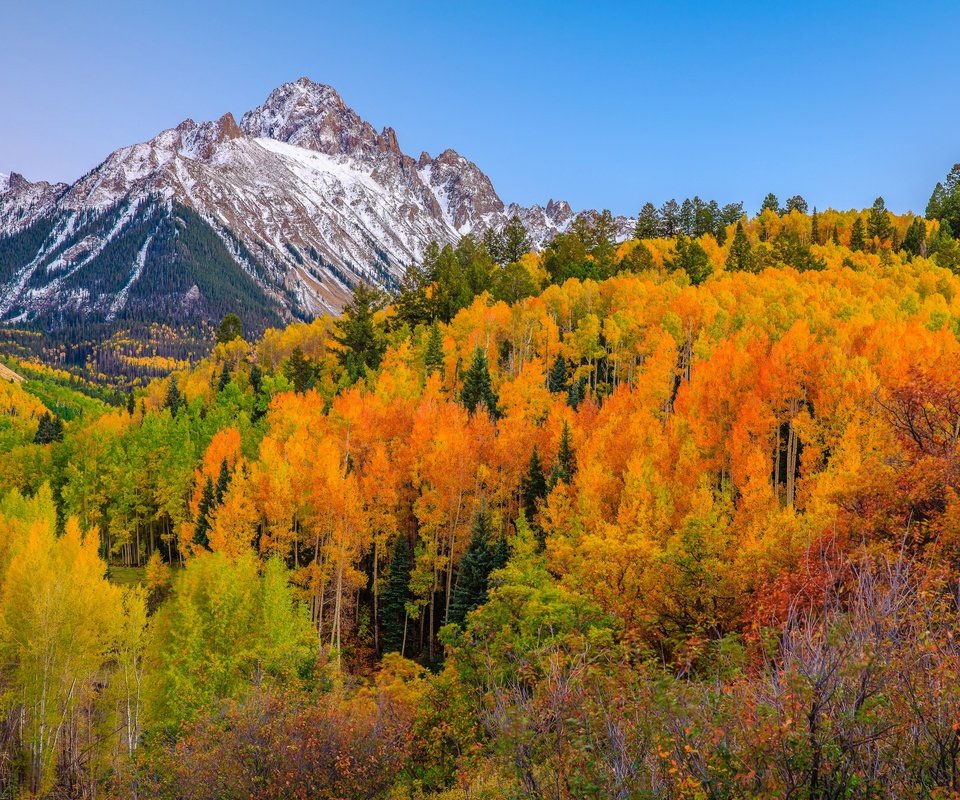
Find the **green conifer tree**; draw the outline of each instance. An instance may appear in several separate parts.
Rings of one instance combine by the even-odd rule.
[[[222,392],[230,382],[231,376],[230,370],[228,364],[224,362],[219,378],[217,387],[219,392]]]
[[[384,652],[401,652],[404,641],[404,630],[407,619],[406,605],[412,598],[410,587],[410,574],[413,564],[410,548],[406,536],[401,534],[397,538],[394,546],[385,586],[380,597],[380,613],[381,647]]]
[[[551,489],[560,481],[570,484],[576,469],[575,455],[572,449],[570,428],[568,423],[564,421],[560,442],[555,463],[551,473],[549,485]]]
[[[568,388],[566,360],[559,354],[558,354],[548,376],[548,389],[552,392],[565,392]]]
[[[301,348],[296,346],[282,366],[283,373],[293,386],[295,392],[302,393],[313,387],[315,379],[314,367],[306,358]]]
[[[743,226],[742,222],[738,221],[725,266],[728,271],[734,271],[753,272],[752,248]]]
[[[210,516],[216,505],[215,490],[213,482],[208,476],[206,480],[199,504],[194,536],[193,540],[197,545],[209,549],[209,542],[208,533],[210,529]]]
[[[537,446],[534,446],[523,482],[523,509],[528,519],[532,521],[538,512],[539,504],[547,495],[547,484]]]
[[[448,621],[459,625],[463,624],[469,612],[479,607],[486,601],[489,574],[495,568],[495,553],[490,544],[490,522],[488,512],[482,508],[477,514],[474,520],[471,542],[460,563],[456,583],[452,593]]]
[[[865,246],[865,232],[863,220],[859,215],[855,220],[851,230],[850,249],[854,251],[862,251]]]
[[[486,356],[482,348],[478,347],[474,353],[471,364],[464,377],[463,387],[459,399],[472,415],[480,406],[484,407],[491,416],[495,418],[499,417],[498,398],[493,389]]]
[[[658,237],[660,234],[660,227],[661,223],[658,211],[652,203],[646,202],[639,212],[634,232],[634,238],[639,239],[649,239]]]
[[[443,337],[438,323],[435,321],[430,325],[427,341],[425,355],[425,370],[427,375],[437,372],[442,372],[444,363]]]
[[[230,482],[231,474],[226,459],[222,459],[215,489],[215,501],[216,505],[220,505],[223,501],[223,499]]]
[[[171,376],[169,381],[165,398],[164,407],[170,410],[171,414],[175,416],[184,403],[182,396],[179,390],[178,384],[175,376]]]

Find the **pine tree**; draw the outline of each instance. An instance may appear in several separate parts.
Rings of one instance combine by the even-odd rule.
[[[651,202],[646,202],[639,212],[634,232],[634,238],[639,239],[649,239],[658,237],[660,233],[661,220],[658,212],[655,206]]]
[[[795,195],[787,200],[785,211],[788,213],[792,211],[797,211],[802,214],[806,214],[808,209],[807,203],[803,197],[799,195]]]
[[[728,271],[734,271],[753,272],[753,267],[752,248],[743,226],[742,222],[738,221],[735,232],[727,258],[725,266]]]
[[[290,355],[285,361],[282,368],[283,373],[293,386],[295,392],[302,393],[313,387],[315,379],[313,367],[305,357],[301,348],[297,346],[293,350]]]
[[[218,392],[222,392],[230,382],[231,378],[230,370],[228,364],[224,362],[218,382]]]
[[[863,219],[858,216],[854,222],[851,232],[850,249],[856,251],[862,251],[865,246],[865,233]]]
[[[481,509],[475,517],[470,545],[461,560],[456,582],[451,599],[448,621],[459,625],[463,624],[468,613],[481,606],[486,601],[489,573],[496,568],[496,553],[490,546],[490,519],[485,509]]]
[[[944,220],[941,224],[936,241],[936,261],[939,266],[949,269],[955,273],[960,273],[960,244],[953,238],[950,223]]]
[[[503,260],[498,263],[510,263],[518,261],[532,248],[526,229],[517,215],[513,215],[504,227],[501,234],[502,238],[502,251],[501,256]]]
[[[569,424],[564,421],[561,437],[556,459],[551,475],[549,485],[551,489],[560,481],[570,484],[576,469],[575,455],[572,449]]]
[[[678,233],[680,222],[679,220],[680,208],[675,199],[671,199],[664,202],[658,214],[660,223],[659,236],[667,238],[674,236]]]
[[[575,381],[571,382],[568,392],[567,402],[570,407],[576,410],[586,397],[587,379],[582,377]]]
[[[381,644],[384,652],[399,652],[403,649],[405,623],[407,614],[406,605],[412,598],[410,587],[410,574],[413,564],[409,544],[406,537],[402,534],[396,538],[386,583],[381,596],[380,608]]]
[[[872,239],[875,237],[882,241],[890,238],[892,230],[889,214],[885,206],[885,202],[883,197],[877,197],[874,202],[868,214],[868,218],[866,228],[868,237]]]
[[[218,343],[227,343],[236,339],[243,337],[243,330],[241,321],[238,315],[234,313],[230,313],[225,315],[220,324],[217,331],[216,339]]]
[[[538,511],[539,502],[547,495],[547,484],[537,446],[534,446],[526,474],[523,480],[523,508],[529,520],[533,520]]]
[[[342,347],[338,357],[352,383],[365,375],[367,369],[374,370],[378,368],[386,347],[385,339],[375,324],[374,316],[386,303],[385,297],[380,290],[361,283],[354,288],[351,300],[344,309],[343,314],[337,323],[335,339]]]
[[[815,245],[821,244],[819,226],[819,215],[816,207],[814,207],[811,223],[811,243]]]
[[[193,540],[199,546],[209,549],[209,542],[208,533],[210,529],[210,516],[216,504],[215,491],[214,485],[212,481],[208,476],[206,480],[199,504],[197,518]]]
[[[550,392],[563,392],[567,390],[567,365],[565,360],[562,355],[558,354],[548,376],[548,388]]]
[[[770,210],[779,215],[781,211],[778,198],[775,194],[771,192],[766,195],[762,203],[759,214],[766,210]]]
[[[135,400],[134,393],[131,389],[127,394],[126,399],[126,409],[129,416],[133,416],[135,409]]]
[[[707,253],[698,242],[689,239],[681,234],[677,239],[673,260],[673,266],[686,272],[690,279],[692,285],[699,285],[711,274],[712,270]]]
[[[164,407],[170,410],[171,415],[175,416],[184,403],[183,399],[179,390],[175,376],[171,376],[169,381],[165,398]]]
[[[48,412],[44,412],[39,418],[38,423],[38,427],[33,442],[36,444],[44,445],[62,441],[64,436],[63,420],[57,415],[52,415]]]
[[[926,239],[927,233],[925,220],[916,216],[912,221],[906,232],[901,248],[912,256],[920,256],[922,257],[926,255]]]
[[[443,337],[438,323],[434,322],[430,327],[426,346],[425,357],[425,370],[427,375],[437,372],[442,372],[444,364],[444,360]]]
[[[251,367],[249,377],[250,385],[255,395],[259,395],[262,389],[262,383],[263,375],[259,366],[255,362]]]
[[[223,501],[223,499],[230,482],[231,474],[226,459],[222,459],[215,489],[215,501],[216,505],[220,505]]]
[[[482,405],[493,418],[497,418],[499,414],[498,405],[498,398],[493,389],[486,356],[482,348],[475,349],[471,364],[464,377],[464,383],[459,399],[471,414],[475,412],[478,407]]]

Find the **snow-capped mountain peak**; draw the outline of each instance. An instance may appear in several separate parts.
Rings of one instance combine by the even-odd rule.
[[[455,244],[462,235],[502,227],[513,213],[521,217],[537,247],[570,224],[574,215],[568,204],[549,202],[545,208],[505,207],[488,177],[473,162],[449,148],[433,159],[424,152],[417,161],[402,151],[392,128],[377,130],[346,105],[334,88],[303,78],[277,87],[260,106],[244,114],[239,123],[228,113],[209,123],[186,120],[145,142],[121,148],[72,185],[30,183],[15,173],[0,177],[0,240],[17,235],[16,259],[0,266],[0,320],[26,320],[53,313],[104,314],[111,320],[136,308],[145,315],[152,303],[215,319],[231,301],[212,298],[242,285],[258,308],[271,308],[284,317],[309,317],[340,308],[354,283],[363,280],[389,287],[397,284],[407,266],[419,259],[430,242]],[[178,270],[200,270],[195,279],[170,278]],[[226,282],[202,270],[236,271]]]

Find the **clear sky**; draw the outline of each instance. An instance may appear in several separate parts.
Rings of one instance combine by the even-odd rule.
[[[784,198],[797,192],[821,207],[866,207],[880,193],[892,210],[923,209],[932,187],[960,157],[960,3],[955,2],[586,2],[462,1],[431,2],[188,2],[0,0],[0,171],[20,171],[30,179],[75,180],[119,146],[144,140],[188,117],[200,120],[255,107],[277,84],[303,76],[335,86],[348,104],[378,127],[391,125],[408,154],[454,148],[484,168],[504,200],[525,204],[563,197],[579,208],[593,207],[633,214],[644,201],[694,196],[744,202],[754,212],[768,190]]]

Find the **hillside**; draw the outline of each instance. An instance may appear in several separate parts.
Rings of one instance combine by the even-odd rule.
[[[614,797],[949,796],[953,790],[960,662],[955,593],[960,456],[958,451],[960,260],[950,229],[958,182],[946,182],[928,220],[872,209],[805,213],[770,201],[760,213],[693,235],[669,235],[661,209],[641,215],[635,232],[656,234],[619,243],[608,218],[584,219],[539,252],[510,252],[509,237],[430,248],[391,298],[359,285],[342,314],[277,327],[247,341],[234,318],[224,320],[211,353],[130,394],[121,406],[76,414],[46,444],[33,441],[44,406],[21,385],[3,382],[7,408],[0,444],[0,529],[5,531],[0,643],[17,657],[3,677],[21,700],[28,724],[5,745],[16,768],[3,786],[56,791],[70,783],[125,797],[132,787],[158,797],[301,797]],[[64,719],[71,746],[108,766],[59,761],[38,749],[45,719]],[[28,679],[37,641],[73,688]],[[119,568],[144,568],[144,588],[123,588],[104,579],[102,558]],[[34,600],[63,591],[53,609]]]

